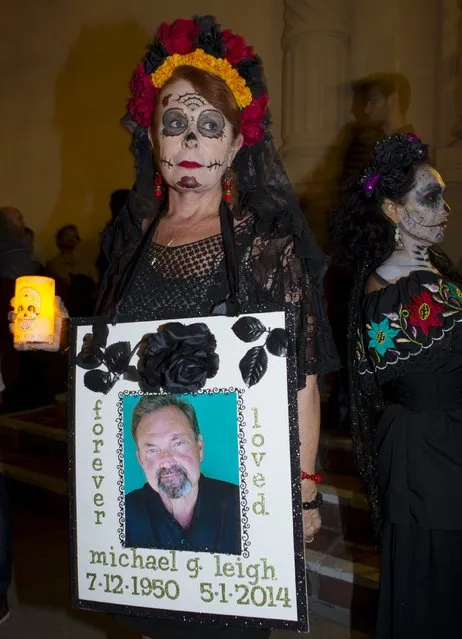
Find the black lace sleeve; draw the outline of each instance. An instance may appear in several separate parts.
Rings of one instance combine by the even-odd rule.
[[[298,388],[304,388],[306,375],[321,374],[337,369],[340,365],[327,318],[323,293],[319,288],[317,282],[309,276],[303,259],[298,256],[294,240],[290,237],[269,239],[258,235],[252,243],[252,269],[255,289],[251,295],[251,301],[258,302],[265,301],[294,303],[296,310],[297,338],[297,356]],[[262,300],[262,290],[265,296]]]

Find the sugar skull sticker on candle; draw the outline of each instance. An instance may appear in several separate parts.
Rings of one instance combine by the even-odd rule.
[[[28,343],[41,344],[53,344],[54,334],[55,308],[55,282],[51,278],[36,276],[25,276],[16,279],[15,296],[12,302],[15,314],[14,331],[14,342],[15,346]]]

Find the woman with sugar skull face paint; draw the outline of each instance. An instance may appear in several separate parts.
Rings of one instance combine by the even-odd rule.
[[[108,314],[116,320],[124,317],[145,320],[155,317],[225,315],[237,315],[267,304],[295,302],[297,311],[298,397],[302,468],[310,476],[314,474],[319,430],[319,395],[316,376],[338,365],[324,310],[322,284],[326,262],[307,227],[297,201],[278,158],[268,129],[267,96],[261,61],[243,38],[229,30],[221,30],[212,16],[161,25],[152,46],[134,74],[128,115],[123,121],[132,132],[137,176],[126,207],[102,240],[111,265],[103,280],[98,312]],[[249,628],[227,628],[125,616],[120,620],[141,631],[144,637],[248,639],[269,637],[269,631]],[[307,478],[302,484],[302,499],[313,507],[304,511],[304,534],[310,543],[320,528],[316,483]]]
[[[462,573],[462,295],[462,279],[448,259],[435,245],[443,239],[450,210],[445,200],[445,185],[441,176],[430,164],[427,147],[413,134],[398,134],[386,138],[377,144],[370,162],[359,183],[345,184],[337,211],[333,212],[332,234],[340,256],[356,267],[358,276],[351,300],[349,325],[352,432],[361,473],[368,486],[376,530],[381,538],[381,567],[379,604],[376,639],[400,639],[435,638],[460,635],[460,577]]]

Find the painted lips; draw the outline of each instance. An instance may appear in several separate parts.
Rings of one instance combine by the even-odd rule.
[[[199,163],[195,162],[187,161],[183,161],[179,163],[178,162],[178,166],[191,169],[198,168],[203,168],[203,165]]]

